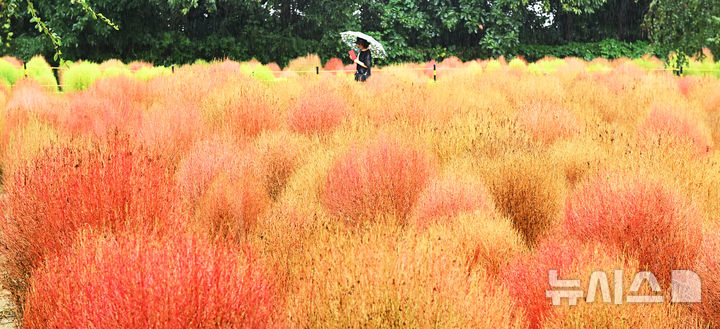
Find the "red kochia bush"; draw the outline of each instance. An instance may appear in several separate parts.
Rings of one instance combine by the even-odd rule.
[[[331,58],[325,65],[324,70],[326,71],[330,71],[337,74],[344,70],[345,65],[343,63],[341,59],[337,58]]]
[[[684,118],[674,113],[668,107],[654,106],[647,120],[640,128],[640,136],[645,139],[652,141],[658,138],[669,137],[678,141],[689,143],[693,146],[699,154],[705,154],[710,152],[713,146],[712,136],[701,128],[704,128],[697,122],[692,121],[688,118]]]
[[[506,286],[515,305],[522,310],[529,323],[529,329],[546,328],[553,328],[546,321],[564,315],[556,313],[546,291],[561,290],[575,290],[563,288],[551,287],[549,279],[549,270],[558,270],[558,280],[580,280],[580,289],[588,293],[589,279],[592,272],[600,270],[610,274],[612,270],[634,268],[636,262],[632,259],[622,256],[617,249],[599,245],[585,244],[581,241],[571,238],[558,237],[543,241],[532,255],[521,255],[512,261],[502,273],[502,281]],[[585,295],[578,301],[583,304]],[[566,305],[568,300],[561,301]]]
[[[0,243],[5,249],[4,256],[6,275],[3,279],[6,287],[13,293],[17,305],[21,305],[28,276],[49,254],[62,251],[70,246],[78,230],[86,228],[103,228],[111,230],[129,229],[145,232],[169,230],[176,231],[173,213],[174,209],[174,191],[172,182],[167,177],[163,163],[146,155],[142,149],[136,149],[124,138],[112,137],[106,144],[82,148],[59,146],[48,150],[32,163],[20,168],[13,176],[7,178],[5,187],[6,197],[1,205],[4,213],[0,221],[2,228]]]
[[[692,268],[702,242],[701,227],[703,219],[683,198],[660,183],[638,179],[624,179],[616,177],[597,177],[580,188],[569,197],[566,204],[564,230],[568,236],[577,238],[583,241],[593,241],[614,247],[637,259],[641,268],[651,270],[662,282],[667,282],[672,270]]]
[[[100,79],[86,90],[72,95],[70,99],[70,112],[67,119],[66,128],[73,132],[93,133],[97,136],[104,136],[113,130],[134,131],[141,121],[143,111],[153,98],[146,83],[126,76],[121,75],[116,77]]]
[[[710,322],[713,328],[720,325],[720,235],[713,233],[704,235],[703,244],[698,261],[698,266],[694,268],[701,279],[702,285],[702,302],[697,304],[692,304],[692,309]]]
[[[322,196],[322,203],[332,214],[354,222],[366,219],[371,219],[378,215],[387,214],[395,216],[402,221],[406,219],[421,192],[426,186],[433,171],[433,166],[429,158],[422,151],[412,148],[394,140],[383,138],[367,147],[359,149],[354,148],[339,158],[329,171]]]
[[[688,97],[693,88],[697,82],[697,78],[693,77],[683,77],[677,79],[677,85],[680,92],[683,96]]]
[[[348,107],[342,97],[333,91],[326,88],[319,88],[310,91],[299,99],[294,109],[288,114],[289,125],[292,131],[311,134],[316,133],[328,132],[341,124],[348,115]]]
[[[229,239],[233,240],[252,227],[270,202],[270,196],[266,193],[260,172],[255,161],[258,157],[251,152],[237,148],[215,137],[198,143],[194,146],[180,165],[177,175],[177,185],[184,211],[192,215],[190,220],[199,228],[214,238]]]
[[[276,317],[279,301],[275,294],[274,284],[268,272],[250,256],[238,256],[237,251],[224,245],[213,245],[204,240],[180,235],[170,238],[160,238],[139,234],[123,234],[118,236],[84,235],[70,252],[51,258],[34,273],[25,307],[24,328],[246,328],[268,328],[281,327]]]
[[[586,248],[571,242],[549,242],[538,247],[536,253],[529,257],[514,259],[502,274],[503,282],[507,287],[513,300],[523,311],[531,329],[542,328],[543,319],[550,313],[552,305],[546,295],[546,290],[552,290],[548,280],[549,270],[557,270],[561,279],[580,264],[579,263],[591,258]]]
[[[8,97],[8,101],[5,108],[6,112],[6,120],[9,127],[13,127],[24,124],[30,117],[37,117],[55,123],[62,118],[64,106],[61,99],[47,90],[36,81],[31,79],[20,79],[13,87]]]
[[[518,118],[520,122],[536,140],[547,144],[551,144],[559,139],[570,138],[578,134],[581,130],[581,125],[571,112],[561,105],[546,101],[536,101],[526,105],[518,114]]]
[[[243,152],[240,148],[236,147],[232,144],[227,142],[220,136],[216,136],[197,143],[191,148],[184,159],[180,162],[177,174],[177,185],[179,194],[182,201],[193,205],[208,188],[212,182],[219,174],[235,172],[242,164],[241,156]]]
[[[418,224],[422,227],[429,225],[436,221],[451,218],[461,213],[465,212],[480,211],[484,213],[492,212],[494,207],[486,189],[481,185],[468,182],[459,181],[454,179],[446,179],[432,182],[429,187],[422,193],[418,200],[415,213],[417,218]]]

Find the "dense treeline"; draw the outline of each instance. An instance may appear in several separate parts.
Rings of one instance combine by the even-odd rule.
[[[535,45],[560,46],[546,50],[552,54],[614,57],[634,55],[648,40],[648,28],[644,27],[651,4],[664,2],[660,0],[445,0],[230,0],[95,0],[91,2],[93,8],[106,16],[119,27],[118,31],[96,20],[79,6],[70,5],[67,0],[36,0],[33,5],[46,24],[62,37],[62,51],[66,59],[85,59],[100,61],[111,58],[147,61],[162,64],[191,62],[197,59],[230,58],[240,60],[255,58],[263,62],[276,62],[283,65],[290,59],[310,53],[318,53],[323,60],[333,57],[342,57],[346,49],[339,41],[338,32],[345,30],[361,30],[381,40],[389,51],[388,62],[430,60],[454,55],[465,59],[521,55],[535,59],[545,49]],[[51,43],[38,31],[28,12],[18,7],[8,26],[14,37],[2,52],[25,59],[39,53],[51,58],[54,51]],[[661,13],[664,24],[674,19],[672,7]],[[601,41],[610,46],[599,52]],[[27,6],[27,2],[15,1],[19,7]],[[687,31],[678,30],[680,37]],[[689,3],[701,0],[682,0]],[[584,43],[595,43],[586,48]],[[719,0],[705,1],[713,4]]]

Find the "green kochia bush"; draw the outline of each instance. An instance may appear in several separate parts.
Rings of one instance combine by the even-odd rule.
[[[643,68],[648,70],[652,70],[663,69],[663,67],[662,62],[653,61],[647,58],[643,57],[644,58],[638,58],[633,60],[633,63]]]
[[[259,64],[247,63],[242,63],[240,67],[241,72],[255,79],[262,81],[271,81],[275,80],[274,74],[270,68],[264,65]]]
[[[71,65],[70,68],[65,71],[62,76],[62,85],[64,91],[79,91],[87,89],[95,80],[101,76],[101,72],[98,64],[87,62],[82,62]]]
[[[0,79],[12,86],[18,79],[22,77],[23,73],[23,69],[3,59],[0,59]]]
[[[539,62],[528,64],[528,71],[533,73],[540,74],[550,74],[556,72],[561,67],[565,66],[566,64],[565,60],[561,59],[553,59],[549,60],[544,60]]]
[[[137,78],[146,81],[163,74],[172,74],[171,68],[167,67],[143,67],[135,72],[134,75]]]
[[[132,72],[125,66],[110,66],[101,71],[100,78],[116,77],[122,75],[131,76]]]
[[[58,91],[57,85],[57,81],[51,67],[45,60],[42,56],[34,56],[31,60],[27,62],[26,66],[27,72],[28,77],[35,80],[48,89],[55,91]]]
[[[705,76],[714,76],[720,78],[720,72],[717,70],[720,69],[720,63],[715,63],[711,61],[706,60],[701,62],[693,61],[690,62],[689,66],[684,69],[684,73],[688,75]]]

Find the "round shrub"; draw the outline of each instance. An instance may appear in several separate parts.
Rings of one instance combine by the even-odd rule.
[[[497,279],[513,260],[527,252],[527,248],[520,233],[513,228],[511,221],[505,218],[479,213],[481,214],[461,214],[449,225],[433,227],[429,230],[447,231],[451,241],[442,244],[450,247],[449,252],[465,256],[468,273],[472,273],[476,269],[481,269],[492,279]]]
[[[511,156],[504,160],[498,168],[489,173],[490,177],[488,187],[493,195],[496,207],[499,212],[512,220],[514,228],[520,232],[529,246],[534,247],[541,238],[546,235],[549,230],[559,217],[562,206],[561,200],[564,192],[564,180],[558,168],[553,167],[552,163],[546,159],[533,156]]]
[[[67,147],[59,146],[48,149],[34,161],[20,168],[10,177],[6,177],[4,186],[6,197],[2,205],[4,215],[1,219],[0,243],[7,253],[4,259],[4,286],[11,291],[17,305],[22,305],[28,276],[47,256],[64,250],[70,247],[77,231],[88,228],[101,228],[113,231],[130,229],[143,232],[176,231],[175,201],[173,183],[167,178],[165,165],[156,158],[151,158],[141,149],[134,148],[125,138],[112,137],[106,144],[89,147]]]
[[[584,250],[568,243],[548,243],[538,247],[533,255],[525,257],[519,257],[512,261],[502,273],[502,280],[508,288],[510,295],[514,302],[523,312],[532,329],[540,328],[544,319],[552,310],[551,306],[545,292],[551,289],[548,280],[549,270],[557,270],[560,276],[566,275],[583,257]]]
[[[177,176],[178,189],[182,199],[184,210],[190,214],[194,228],[214,239],[230,241],[239,241],[256,224],[258,217],[268,208],[270,196],[266,193],[258,168],[251,160],[255,158],[255,154],[248,154],[216,138],[197,143],[181,163]]]
[[[242,73],[250,77],[259,81],[269,82],[276,80],[273,71],[267,66],[262,65],[258,62],[248,62],[240,64],[240,69]]]
[[[707,154],[713,149],[713,141],[710,133],[707,128],[700,123],[689,118],[684,118],[673,112],[671,108],[655,105],[648,118],[640,128],[640,136],[646,142],[655,143],[659,143],[661,139],[666,138],[682,143],[687,143],[693,147],[698,154]]]
[[[567,139],[577,135],[580,131],[580,124],[573,114],[560,105],[547,102],[537,102],[526,105],[518,114],[518,118],[520,122],[529,132],[535,140],[547,144],[551,144],[559,139]]]
[[[301,96],[297,102],[294,109],[289,113],[288,117],[290,129],[295,132],[310,134],[329,132],[338,126],[342,124],[349,114],[348,106],[343,98],[335,92],[327,88],[318,88],[310,91]]]
[[[102,137],[116,130],[129,134],[133,133],[142,122],[143,111],[152,100],[153,96],[146,83],[137,80],[124,75],[96,80],[86,91],[69,94],[70,104],[70,112],[65,123],[68,130],[77,133],[87,133]]]
[[[36,81],[45,88],[49,90],[56,91],[58,90],[57,81],[50,65],[47,63],[43,57],[38,55],[32,58],[26,65],[27,73],[28,77]]]
[[[280,300],[276,295],[272,276],[250,255],[238,256],[237,251],[225,245],[211,244],[203,239],[181,236],[162,238],[141,234],[121,234],[108,236],[103,234],[83,234],[72,250],[47,260],[33,275],[30,292],[25,305],[26,312],[22,322],[24,328],[58,328],[62,327],[113,328],[273,328],[282,326],[277,316]]]
[[[522,71],[526,69],[527,67],[527,62],[523,59],[519,57],[518,57],[511,59],[507,66],[511,69],[518,70]]]
[[[404,222],[412,209],[418,197],[427,184],[433,172],[433,164],[424,152],[391,139],[383,138],[364,148],[353,148],[338,159],[329,171],[322,194],[322,202],[331,214],[355,223],[385,214],[390,215]]]
[[[98,64],[87,62],[82,62],[73,64],[62,73],[62,83],[63,91],[79,91],[87,89],[93,82],[101,76],[100,66]]]
[[[476,328],[480,329],[501,328],[507,329],[527,327],[504,287],[491,280],[481,270],[469,274],[463,261],[466,255],[449,252],[446,241],[456,241],[449,231],[435,233],[426,231],[418,233],[411,229],[403,229],[392,223],[388,225],[369,225],[367,230],[359,230],[353,234],[332,234],[327,238],[304,248],[317,265],[302,271],[306,281],[323,283],[305,285],[289,304],[288,312],[293,319],[297,319],[295,326],[306,328],[395,328],[399,327],[418,328]]]
[[[557,308],[551,304],[546,294],[547,290],[554,290],[550,285],[548,278],[550,270],[558,270],[558,279],[581,279],[581,287],[588,288],[588,281],[591,273],[597,270],[611,271],[617,269],[627,269],[633,273],[632,260],[627,260],[619,256],[616,250],[584,244],[579,240],[567,239],[560,239],[544,240],[536,249],[534,253],[515,258],[502,272],[502,281],[507,287],[516,306],[522,310],[532,329],[542,328],[546,320],[553,317]]]
[[[12,85],[23,76],[23,68],[21,63],[19,66],[3,58],[0,61],[0,79],[4,79],[8,84]]]
[[[514,297],[523,297],[522,284],[527,284],[526,289],[534,292],[528,296],[535,300],[515,299],[521,305],[535,305],[535,308],[526,308],[526,311],[538,311],[532,317],[536,320],[531,323],[531,328],[611,328],[615,329],[632,328],[696,328],[707,328],[681,304],[662,303],[658,304],[628,304],[624,299],[622,305],[615,305],[614,285],[615,283],[614,270],[623,270],[622,285],[627,290],[631,285],[638,270],[637,260],[625,257],[616,250],[602,245],[584,246],[580,242],[556,244],[550,241],[537,256],[526,264],[544,261],[549,261],[553,266],[548,268],[540,266],[542,270],[534,272],[519,272],[528,274],[520,279],[517,283],[510,277],[507,278],[513,286],[512,291],[521,293]],[[548,305],[550,300],[544,293],[549,290],[571,290],[560,288],[552,288],[549,283],[547,269],[558,269],[558,279],[579,280],[583,296],[577,300],[577,305],[569,305],[566,299],[561,301],[563,305],[555,306]],[[595,271],[601,271],[607,276],[610,302],[605,304],[603,294],[599,288],[595,290],[595,300],[588,303],[590,279]],[[567,249],[572,248],[580,251],[575,254],[569,253],[572,262],[563,261],[556,267],[557,262],[544,257],[554,253],[547,248]],[[669,298],[669,294],[665,293],[664,298]]]
[[[639,261],[640,269],[652,271],[661,282],[668,282],[671,270],[693,268],[702,241],[701,230],[703,219],[684,199],[661,183],[637,178],[629,179],[613,176],[604,177],[598,176],[577,189],[567,200],[565,208],[565,219],[563,230],[567,236],[576,238],[582,241],[592,241],[616,248]]]
[[[64,107],[61,99],[43,87],[36,81],[29,79],[22,79],[17,81],[10,94],[6,106],[6,118],[8,126],[15,126],[23,124],[29,119],[34,117],[56,123],[62,116]]]
[[[246,166],[240,171],[231,176],[224,174],[219,175],[215,178],[206,191],[202,194],[195,207],[195,223],[200,231],[206,233],[212,240],[233,241],[241,241],[255,225],[260,215],[269,207],[269,197],[264,192],[257,176]]]
[[[257,82],[249,80],[232,80],[208,95],[201,103],[202,116],[208,128],[215,130],[225,130],[233,133],[237,139],[242,140],[255,137],[264,131],[273,129],[279,125],[279,116],[276,112],[276,98]]]
[[[331,59],[327,61],[324,67],[325,72],[326,71],[331,71],[331,72],[336,74],[343,73],[345,66],[340,58],[331,58]]]
[[[291,176],[300,164],[302,152],[302,145],[294,138],[285,133],[278,134],[266,134],[259,137],[254,148],[259,160],[261,175],[265,190],[270,197],[275,201],[277,201]]]
[[[241,150],[232,144],[227,142],[220,136],[216,136],[211,138],[198,142],[191,148],[179,165],[176,175],[177,186],[180,197],[187,204],[194,205],[216,177],[223,173],[230,173],[241,167],[242,162],[240,158]]]
[[[698,263],[696,269],[696,273],[700,276],[702,284],[702,303],[692,305],[692,310],[703,317],[714,327],[720,324],[720,236],[716,233],[708,233],[704,236],[702,248],[700,249]]]
[[[689,97],[691,91],[694,89],[695,85],[699,82],[699,78],[693,77],[688,76],[686,77],[679,78],[675,81],[677,81],[677,85],[678,89],[683,96],[688,97]]]
[[[495,210],[491,198],[485,188],[481,185],[470,182],[466,182],[455,179],[443,179],[432,182],[422,193],[417,202],[415,213],[419,226],[424,227],[438,221],[446,220],[456,216],[462,213],[471,213],[477,211],[484,213],[491,213]]]
[[[301,76],[310,76],[316,74],[316,68],[322,67],[322,63],[320,57],[314,54],[308,54],[308,55],[291,60],[286,68],[286,70],[297,72]]]

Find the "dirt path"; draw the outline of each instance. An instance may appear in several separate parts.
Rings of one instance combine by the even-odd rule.
[[[3,289],[0,293],[0,329],[10,329],[15,328],[14,323],[14,319],[12,309],[12,303],[10,293]]]

